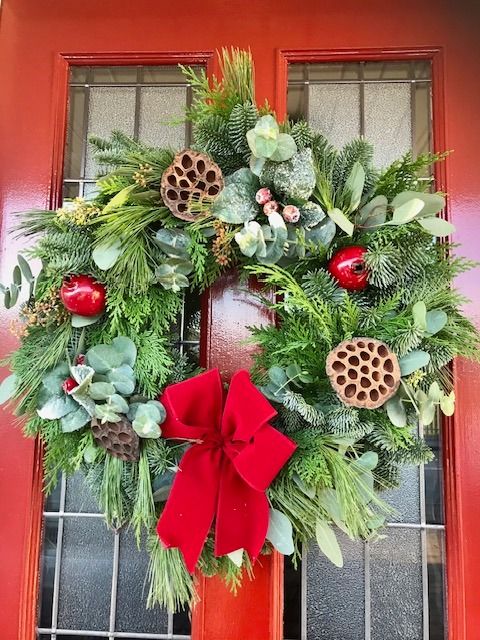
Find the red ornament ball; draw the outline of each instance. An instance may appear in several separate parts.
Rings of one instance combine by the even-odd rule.
[[[63,382],[62,387],[63,391],[67,394],[72,391],[72,390],[78,386],[78,383],[71,377],[69,377]]]
[[[337,280],[339,286],[347,290],[355,291],[364,290],[368,285],[368,272],[365,261],[366,248],[359,246],[350,246],[339,250],[331,259],[328,265],[328,270],[333,277]]]
[[[94,280],[91,276],[85,275],[68,276],[63,282],[60,291],[60,297],[66,309],[73,314],[90,317],[101,314],[105,309],[106,290],[104,286]]]

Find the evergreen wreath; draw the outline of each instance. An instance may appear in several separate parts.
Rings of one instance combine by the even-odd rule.
[[[152,148],[115,131],[110,140],[90,139],[103,172],[98,181],[99,194],[90,202],[79,197],[56,211],[30,211],[20,214],[14,233],[36,242],[19,257],[10,286],[0,286],[6,307],[13,307],[28,289],[14,328],[21,344],[8,360],[12,373],[0,386],[0,401],[14,400],[26,434],[43,442],[45,492],[53,490],[60,471],[69,474],[81,469],[111,527],[132,526],[140,544],[144,532],[150,557],[148,606],[159,604],[173,611],[195,602],[195,581],[178,549],[164,547],[155,530],[183,456],[192,443],[161,437],[167,411],[161,400],[164,388],[199,374],[176,348],[170,330],[181,308],[184,290],[204,291],[228,268],[258,279],[278,295],[261,299],[277,314],[278,324],[252,329],[252,340],[258,347],[250,376],[277,413],[273,426],[295,443],[296,449],[267,490],[271,516],[262,552],[275,548],[298,559],[303,544],[316,538],[321,551],[340,567],[343,561],[334,526],[356,539],[375,540],[390,510],[381,498],[381,490],[398,485],[402,466],[427,462],[433,457],[416,426],[432,424],[437,407],[448,417],[455,409],[449,364],[456,355],[479,360],[479,334],[460,309],[465,300],[451,286],[453,278],[474,265],[454,253],[455,247],[444,239],[455,229],[440,215],[445,205],[444,194],[433,191],[428,169],[446,154],[406,155],[381,172],[372,167],[372,146],[359,138],[338,151],[304,121],[279,124],[268,105],[256,106],[252,59],[247,51],[222,51],[222,80],[212,79],[190,68],[182,68],[195,96],[187,115],[193,127],[194,146],[175,155],[171,150]],[[206,575],[221,574],[234,590],[245,572],[252,575],[254,559],[240,549],[217,558],[214,551],[214,533],[210,530],[196,567]],[[39,259],[41,271],[34,276],[26,258]]]

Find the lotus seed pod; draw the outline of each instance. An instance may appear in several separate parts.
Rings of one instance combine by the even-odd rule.
[[[401,377],[400,368],[397,357],[385,343],[375,339],[359,337],[344,341],[329,353],[326,362],[326,371],[337,394],[344,404],[360,408],[375,409],[381,406],[395,394],[399,386]]]
[[[117,422],[113,422],[101,423],[98,419],[93,419],[91,423],[91,427],[96,444],[105,449],[111,455],[125,461],[137,461],[139,458],[139,437],[132,427],[130,421],[125,418]]]
[[[191,202],[200,203],[206,197],[213,198],[223,189],[224,181],[220,167],[206,154],[187,149],[176,154],[172,163],[163,174],[161,182],[161,195],[165,204],[177,218],[188,221],[193,221],[197,216],[190,211]]]

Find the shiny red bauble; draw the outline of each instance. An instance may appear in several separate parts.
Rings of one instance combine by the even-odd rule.
[[[328,265],[328,270],[333,277],[337,280],[339,286],[347,290],[355,291],[364,290],[368,285],[368,272],[365,261],[366,248],[359,246],[350,246],[339,250],[331,259]]]
[[[66,309],[71,313],[83,316],[95,316],[101,314],[105,309],[106,291],[105,287],[90,276],[86,275],[77,275],[67,277],[62,284],[60,291],[60,297]]]
[[[71,378],[73,377],[69,377],[63,382],[62,387],[63,391],[67,394],[72,391],[72,390],[78,386],[78,384],[75,379]]]

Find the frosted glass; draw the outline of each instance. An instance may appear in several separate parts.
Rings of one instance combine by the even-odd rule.
[[[395,509],[395,513],[388,516],[388,520],[392,522],[420,523],[420,496],[419,473],[419,468],[414,466],[402,467],[401,474],[400,487],[381,492],[380,497]]]
[[[146,604],[148,589],[146,579],[148,564],[148,554],[143,543],[141,550],[138,549],[133,531],[129,530],[122,530],[120,540],[119,572],[117,590],[116,631],[125,632],[148,633],[166,633],[168,629],[168,615],[166,611],[157,606],[153,609],[147,609]]]
[[[344,640],[363,640],[364,636],[364,545],[360,541],[353,542],[337,530],[337,534],[344,558],[344,565],[342,569],[335,567],[319,550],[314,542],[309,546],[306,560],[307,566],[306,598],[307,602],[307,640],[333,639]]]
[[[341,147],[360,134],[360,86],[356,84],[328,84],[326,85],[309,85],[308,120],[312,127],[326,136],[330,143],[337,147]]]
[[[101,519],[77,517],[79,518],[65,518],[60,578],[58,621],[58,627],[64,629],[88,629],[97,631],[108,631],[109,622],[113,558],[113,534]]]
[[[88,127],[88,136],[95,135],[107,139],[113,130],[120,130],[129,135],[133,135],[134,131],[135,97],[135,89],[127,87],[92,87],[90,91],[89,102]],[[88,144],[86,159],[85,177],[95,178],[98,168],[93,158],[92,148]]]
[[[65,511],[70,512],[93,513],[100,513],[100,510],[98,502],[93,496],[89,487],[85,482],[83,473],[78,472],[67,479],[65,503]]]
[[[370,545],[371,589],[371,640],[423,640],[423,619],[422,604],[423,600],[421,546],[420,534],[419,530],[401,529],[389,530],[387,538]]]
[[[186,100],[186,87],[149,87],[141,89],[139,132],[139,138],[144,142],[153,146],[168,147],[179,149],[185,147],[185,122],[178,122],[184,119]]]
[[[384,167],[411,149],[412,141],[411,112],[411,92],[409,83],[378,83],[365,85],[365,137],[374,145],[374,164],[378,167]]]

